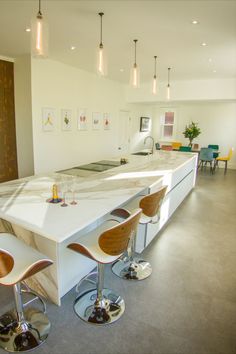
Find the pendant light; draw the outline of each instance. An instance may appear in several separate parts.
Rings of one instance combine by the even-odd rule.
[[[138,88],[140,83],[140,76],[139,67],[137,66],[136,59],[136,53],[137,39],[134,40],[135,48],[134,64],[131,70],[130,83],[134,88]]]
[[[41,10],[41,0],[39,0],[39,9],[36,18],[32,19],[31,38],[31,51],[32,55],[36,57],[43,58],[48,57],[48,25],[44,18],[43,17]]]
[[[156,64],[157,56],[154,56],[154,73],[152,87],[152,91],[153,95],[156,95],[157,93],[157,81],[156,68]]]
[[[102,19],[104,14],[105,13],[101,12],[97,14],[100,16],[100,42],[98,50],[97,68],[97,71],[98,75],[103,76],[105,76],[107,73],[106,57],[103,44],[102,37],[102,29],[103,31],[102,23]]]
[[[170,72],[171,68],[169,66],[168,71],[168,81],[167,88],[167,92],[166,96],[167,100],[170,100]]]

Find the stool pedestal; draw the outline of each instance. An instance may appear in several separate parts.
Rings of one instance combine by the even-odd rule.
[[[9,352],[14,352],[27,351],[37,347],[43,343],[46,339],[49,333],[50,329],[50,323],[46,315],[42,312],[35,308],[29,307],[26,309],[24,309],[22,301],[21,292],[22,294],[20,283],[18,283],[13,286],[14,295],[15,299],[15,310],[10,311],[0,317],[0,346],[4,349]]]
[[[152,268],[149,262],[146,261],[142,259],[135,257],[135,237],[134,235],[130,241],[130,246],[127,250],[127,256],[124,256],[116,261],[112,266],[112,272],[121,278],[131,280],[142,280],[150,276],[152,272]]]
[[[96,289],[89,290],[79,295],[74,304],[74,309],[77,315],[83,320],[92,324],[100,325],[109,324],[118,320],[123,314],[125,309],[125,305],[124,301],[120,296],[115,294],[112,290],[103,288],[104,280],[104,264],[98,263],[97,285]]]

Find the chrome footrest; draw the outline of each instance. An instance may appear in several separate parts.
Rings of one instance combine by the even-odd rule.
[[[118,320],[123,314],[125,309],[125,305],[124,301],[120,296],[115,294],[109,289],[103,289],[102,293],[103,295],[102,300],[97,299],[97,289],[93,289],[86,292],[81,295],[75,300],[74,307],[75,313],[83,320],[92,324],[101,325],[109,324]]]
[[[152,271],[152,269],[150,263],[144,260],[135,258],[131,260],[126,258],[127,259],[120,259],[115,262],[112,266],[112,271],[113,273],[121,278],[129,280],[141,280],[145,279],[151,275]]]
[[[37,347],[43,343],[46,339],[50,331],[50,323],[46,315],[40,311],[33,308],[29,308],[24,311],[24,321],[18,322],[15,310],[10,311],[2,316],[0,318],[0,347],[9,352],[29,351]]]

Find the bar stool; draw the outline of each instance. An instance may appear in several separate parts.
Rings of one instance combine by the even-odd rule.
[[[0,284],[7,286],[13,286],[15,304],[15,308],[0,317],[0,347],[10,352],[28,351],[39,346],[44,342],[48,335],[50,330],[50,322],[45,314],[46,310],[44,302],[39,295],[26,286],[26,289],[21,288],[21,282],[25,279],[37,273],[53,263],[50,259],[24,243],[11,234],[7,233],[0,233]],[[34,298],[27,302],[30,303],[36,299],[40,300],[44,308],[44,313],[35,308],[31,307],[23,308],[28,304],[23,304],[22,293],[30,293],[34,295]]]
[[[88,290],[80,294],[75,301],[74,305],[74,309],[77,315],[83,320],[92,324],[101,325],[108,324],[116,321],[123,315],[125,308],[124,300],[118,295],[114,294],[112,290],[104,288],[104,264],[108,264],[113,262],[119,258],[127,248],[130,237],[136,232],[141,214],[142,210],[138,209],[131,214],[119,208],[119,214],[122,214],[124,221],[120,223],[113,219],[106,221],[97,228],[81,237],[76,241],[68,245],[70,249],[92,259],[97,262],[97,274],[96,289]],[[82,281],[87,279],[85,277]]]
[[[123,256],[119,259],[112,265],[112,272],[121,278],[131,280],[142,280],[150,276],[152,272],[152,268],[149,262],[146,261],[135,256],[135,246],[136,234],[133,234],[130,244],[127,250],[127,254]],[[130,203],[126,205],[126,209],[131,210],[138,205],[142,210],[141,217],[139,223],[142,224],[156,224],[159,220],[159,214],[162,203],[166,192],[167,186],[163,186],[160,190],[154,193],[144,196],[139,196]]]

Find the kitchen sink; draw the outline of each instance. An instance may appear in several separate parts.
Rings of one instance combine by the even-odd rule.
[[[132,153],[132,155],[135,155],[146,156],[150,154],[149,152],[145,152],[141,151],[141,152]]]

